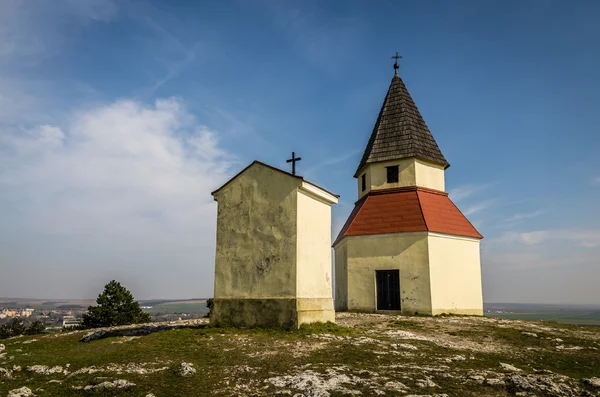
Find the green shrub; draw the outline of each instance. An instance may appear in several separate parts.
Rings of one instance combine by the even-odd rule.
[[[26,329],[23,321],[19,318],[15,318],[6,324],[5,324],[0,327],[0,339],[4,339],[24,334]]]
[[[210,316],[212,309],[214,305],[213,297],[206,300],[206,305],[209,310],[209,312],[203,317],[206,318],[210,318]]]
[[[140,308],[139,303],[134,301],[133,295],[124,287],[118,282],[112,280],[105,286],[104,290],[98,297],[96,301],[97,306],[89,306],[87,313],[83,315],[83,319],[82,324],[84,328],[93,328],[113,326],[151,322],[151,317]]]
[[[32,323],[27,328],[24,333],[27,335],[35,335],[40,334],[44,332],[46,327],[45,327],[41,321],[37,320]]]

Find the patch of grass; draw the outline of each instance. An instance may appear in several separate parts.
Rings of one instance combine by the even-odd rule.
[[[387,327],[393,328],[410,329],[417,330],[421,330],[425,328],[423,324],[418,322],[413,321],[406,319],[397,319],[399,320],[394,320],[389,323]]]
[[[466,325],[461,329],[460,323],[425,321],[403,316],[390,316],[388,321],[376,323],[384,331],[394,328],[410,330],[418,334],[423,330],[425,335],[446,334],[472,342],[496,344],[506,349],[494,353],[448,348],[430,341],[410,340],[370,331],[369,327],[348,328],[331,323],[310,324],[293,331],[257,328],[245,329],[213,327],[206,325],[160,332],[135,339],[112,337],[88,343],[78,342],[84,331],[68,335],[25,337],[5,341],[7,352],[6,364],[0,358],[0,367],[22,366],[25,370],[15,373],[12,379],[0,378],[0,397],[6,395],[9,390],[27,386],[38,396],[143,396],[151,392],[158,396],[185,396],[196,395],[229,396],[233,395],[272,396],[282,390],[268,382],[269,378],[311,370],[324,374],[333,368],[344,367],[348,376],[369,379],[371,370],[383,376],[381,391],[387,381],[403,382],[414,392],[424,391],[415,383],[426,374],[425,368],[445,368],[465,376],[472,370],[502,372],[499,362],[512,364],[528,373],[541,369],[546,369],[578,379],[585,377],[600,376],[600,354],[593,347],[599,347],[600,332],[580,328],[572,329],[557,325],[557,331],[533,331],[519,323],[509,327],[499,327],[492,324]],[[69,376],[61,375],[37,375],[26,371],[25,367],[36,364],[64,366],[69,363],[71,373],[83,367],[148,363],[153,368],[168,367],[163,371],[147,375],[109,372]],[[504,387],[493,387],[444,376],[439,372],[428,372],[441,387],[435,392],[453,395],[494,396],[508,396]],[[123,378],[137,385],[128,390],[115,389],[89,392],[74,390],[71,386],[82,386]],[[178,374],[180,362],[192,363],[198,373],[185,379]],[[559,336],[565,346],[582,346],[586,349],[572,351],[556,350],[557,342],[547,339]],[[363,385],[347,385],[351,389],[360,391],[365,395],[374,395],[373,389]],[[416,350],[393,348],[391,343],[404,343],[416,346]],[[345,337],[328,340],[312,335],[327,334]],[[523,335],[521,331],[536,332],[539,338]],[[61,379],[63,384],[47,383],[50,379]],[[28,344],[21,343],[34,338],[39,340]],[[369,341],[361,336],[377,339]],[[570,332],[559,332],[562,327]],[[387,395],[395,395],[387,389]],[[44,392],[35,392],[40,387]]]
[[[327,322],[325,323],[321,323],[303,324],[296,332],[301,335],[316,334],[328,334],[344,336],[345,335],[352,335],[357,333],[354,329],[346,327],[341,326],[331,322]]]

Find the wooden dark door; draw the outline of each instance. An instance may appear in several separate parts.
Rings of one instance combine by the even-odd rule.
[[[400,287],[399,270],[381,270],[376,272],[377,302],[377,310],[400,310]]]

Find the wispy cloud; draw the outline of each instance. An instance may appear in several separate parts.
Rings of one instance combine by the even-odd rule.
[[[303,3],[302,7],[288,3],[279,2],[272,10],[273,17],[275,24],[281,28],[294,47],[298,49],[303,57],[312,63],[333,71],[342,61],[353,58],[355,53],[354,48],[364,42],[364,22],[356,17],[349,18],[338,15],[328,15],[320,9],[308,7],[308,3]]]
[[[462,211],[464,215],[468,216],[486,209],[492,206],[492,205],[497,201],[493,199],[491,200],[487,200],[477,203],[468,206]]]
[[[596,177],[592,179],[592,184],[596,185],[600,185],[600,176]]]
[[[515,231],[503,233],[500,237],[490,240],[490,244],[514,244],[535,245],[547,242],[561,242],[564,244],[587,248],[593,248],[600,247],[600,230],[582,230],[560,229],[554,229],[550,230],[541,230],[525,232],[517,232]]]
[[[163,26],[149,16],[145,16],[143,19],[149,27],[155,31],[167,44],[168,49],[175,51],[178,55],[174,58],[169,58],[165,63],[165,71],[163,76],[158,79],[151,85],[150,90],[152,93],[171,80],[177,77],[196,61],[198,53],[201,48],[200,43],[196,43],[191,46],[186,45],[177,37]]]
[[[482,184],[476,185],[471,184],[459,186],[449,190],[449,195],[452,200],[456,202],[459,202],[469,198],[480,192],[484,191],[494,185],[491,183]]]
[[[112,0],[58,0],[46,2],[37,2],[33,5],[17,0],[5,0],[0,2],[0,59],[24,62],[24,59],[41,56],[54,52],[64,39],[60,32],[65,29],[87,24],[92,21],[108,22],[118,14],[118,4]]]
[[[305,171],[305,175],[308,176],[313,175],[315,172],[323,167],[328,166],[335,164],[341,163],[348,160],[357,155],[361,151],[355,150],[339,156],[335,156],[330,158],[315,165],[309,168]]]
[[[537,210],[532,212],[524,213],[518,213],[504,219],[505,222],[516,222],[525,219],[533,218],[544,214],[548,211],[544,210]]]

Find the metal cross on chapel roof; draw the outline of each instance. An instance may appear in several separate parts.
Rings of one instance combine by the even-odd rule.
[[[399,59],[403,57],[401,55],[400,57],[397,50],[395,56],[390,57],[395,60],[394,66],[393,66],[395,70],[395,73],[397,76],[399,67],[398,60]]]
[[[287,160],[286,159],[286,163],[292,163],[292,175],[296,175],[296,162],[301,160],[301,157],[295,157],[295,152],[292,152],[292,158]]]

